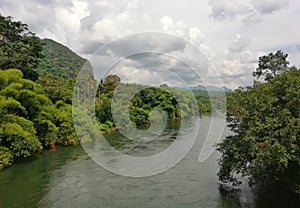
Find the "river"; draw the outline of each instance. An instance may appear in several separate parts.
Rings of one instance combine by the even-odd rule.
[[[217,117],[202,117],[200,123],[200,128],[196,141],[191,150],[180,162],[170,169],[162,173],[147,177],[135,178],[122,176],[112,173],[101,167],[88,156],[81,145],[65,147],[58,147],[55,152],[45,151],[33,157],[19,161],[12,166],[0,171],[0,208],[60,207],[71,207],[75,208],[90,207],[148,207],[164,207],[220,207],[224,208],[245,207],[300,207],[299,200],[279,195],[260,196],[249,188],[246,183],[242,184],[239,190],[221,190],[216,174],[218,170],[217,161],[219,155],[216,151],[203,153],[205,160],[200,163],[199,158],[201,147],[205,144],[204,139],[208,133],[220,130],[217,122],[211,127],[211,121],[221,119]],[[160,139],[149,146],[132,143],[121,143],[118,147],[119,151],[134,155],[142,153],[146,155],[155,153],[171,144],[178,135],[178,129],[185,130],[188,137],[189,125],[180,125],[180,121],[170,121]],[[120,134],[114,133],[107,136],[107,140],[117,141],[121,138]],[[112,160],[107,162],[113,166],[119,164]],[[110,154],[104,150],[101,154]]]

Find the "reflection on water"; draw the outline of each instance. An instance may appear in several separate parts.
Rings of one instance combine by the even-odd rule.
[[[220,189],[216,174],[218,169],[216,161],[219,156],[216,151],[203,163],[198,162],[199,153],[211,121],[209,116],[201,119],[201,128],[196,142],[189,154],[174,167],[166,172],[151,177],[139,178],[129,178],[113,174],[94,163],[86,154],[81,146],[61,147],[55,152],[45,152],[35,158],[31,158],[25,161],[20,161],[15,165],[0,171],[0,207],[4,208],[9,207],[104,207],[201,207],[222,207],[226,208],[243,207],[298,207],[299,200],[279,196],[273,197],[261,197],[255,196],[249,187],[245,184],[238,190]],[[159,141],[154,142],[151,147],[134,143],[125,143],[117,147],[123,151],[132,154],[138,154],[142,152],[152,153],[172,143],[176,134],[176,122],[172,122]],[[117,139],[121,136],[116,133],[109,135],[107,139]],[[118,165],[116,161],[106,161],[112,165]],[[184,126],[180,128],[189,128]]]

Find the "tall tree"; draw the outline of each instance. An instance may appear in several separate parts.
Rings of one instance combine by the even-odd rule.
[[[39,38],[35,36],[35,34],[29,31],[28,26],[19,21],[13,21],[12,16],[5,17],[0,15],[0,69],[2,70],[12,68],[18,68],[23,72],[24,78],[33,80],[35,81],[38,77],[38,73],[34,69],[38,66],[39,60],[43,57],[42,53],[43,45]]]
[[[259,57],[258,66],[255,72],[253,72],[253,76],[258,78],[263,77],[265,81],[268,81],[273,78],[277,75],[283,73],[288,70],[288,66],[289,62],[287,60],[288,54],[283,53],[281,50],[279,50],[275,53],[270,53],[267,55],[266,55]]]

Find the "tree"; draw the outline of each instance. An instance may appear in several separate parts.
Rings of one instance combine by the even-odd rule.
[[[0,69],[3,70],[11,68],[19,68],[23,72],[24,78],[34,80],[38,79],[38,73],[33,69],[36,69],[38,65],[40,60],[43,56],[42,53],[43,45],[39,38],[33,33],[28,30],[28,26],[19,21],[13,21],[11,16],[5,17],[0,15]]]
[[[218,144],[217,149],[222,154],[219,161],[220,169],[218,173],[219,179],[223,182],[230,182],[237,186],[240,182],[236,179],[235,174],[240,174],[243,176],[248,176],[250,180],[250,184],[255,184],[260,187],[271,187],[279,184],[296,193],[300,193],[300,90],[300,71],[293,67],[289,71],[277,73],[266,83],[258,83],[244,91],[239,89],[234,92],[227,95],[227,118],[228,126],[233,133],[232,135],[226,137],[222,142]],[[286,62],[282,59],[278,59],[278,63],[271,63],[275,66],[283,66]]]
[[[72,106],[60,100],[61,101],[56,102],[54,106],[55,107],[54,114],[54,118],[55,126],[56,124],[58,130],[57,135],[57,143],[66,145],[78,143],[78,139],[74,128],[72,114]]]
[[[120,77],[119,77],[116,75],[108,75],[105,79],[105,81],[103,83],[103,92],[105,95],[106,93],[108,97],[112,98],[114,91],[117,86],[120,82]]]
[[[26,114],[26,110],[19,102],[12,98],[7,98],[3,96],[0,96],[0,169],[11,164],[15,158],[20,157],[26,157],[30,156],[34,152],[42,150],[42,146],[37,137],[33,122],[32,122],[21,116]]]
[[[71,104],[72,102],[73,91],[74,85],[74,80],[72,79],[65,79],[61,76],[46,75],[44,76],[39,78],[37,82],[42,86],[46,95],[50,98],[53,103],[55,103],[59,101],[62,101],[68,104]]]
[[[283,73],[288,70],[288,66],[289,62],[287,60],[288,54],[283,53],[281,50],[279,50],[275,53],[270,53],[267,55],[266,55],[259,57],[258,66],[258,67],[254,73],[253,71],[253,76],[258,78],[263,77],[265,81],[267,81],[273,78],[277,75]]]
[[[104,124],[107,121],[112,121],[111,106],[111,98],[107,98],[109,97],[103,95],[100,100],[98,98],[95,104],[95,110],[96,116],[99,122]]]
[[[132,122],[138,127],[144,126],[149,124],[149,113],[148,111],[143,109],[144,108],[134,107],[136,106],[131,106],[130,110],[130,114],[129,115]]]

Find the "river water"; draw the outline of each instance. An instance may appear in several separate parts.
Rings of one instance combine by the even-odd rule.
[[[200,121],[200,128],[196,141],[191,150],[179,163],[167,171],[153,176],[137,178],[121,176],[110,172],[101,167],[88,156],[81,145],[66,147],[59,147],[53,152],[47,151],[25,160],[19,161],[12,166],[0,171],[0,208],[27,207],[103,207],[152,207],[173,207],[220,207],[224,208],[245,207],[300,207],[299,200],[280,195],[271,195],[262,197],[248,187],[245,182],[238,190],[221,189],[216,174],[218,170],[217,161],[219,154],[215,151],[211,152],[209,148],[202,153],[202,158],[199,163],[199,156],[203,145],[212,145],[215,141],[204,142],[209,133],[214,136],[214,132],[220,131],[222,127],[222,119],[218,117],[202,117]],[[172,121],[166,126],[166,130],[158,140],[150,145],[138,145],[134,142],[126,142],[115,145],[119,151],[134,155],[145,154],[143,155],[155,154],[170,145],[178,135],[178,129],[184,130],[186,137],[192,128],[187,121],[184,125],[178,121]],[[107,135],[107,140],[113,142],[121,140],[121,135],[117,133]],[[107,162],[113,166],[118,164],[113,160]],[[104,150],[101,154],[110,154]],[[223,137],[227,132],[221,132]],[[212,125],[212,120],[217,122]],[[97,145],[92,143],[89,145]]]

